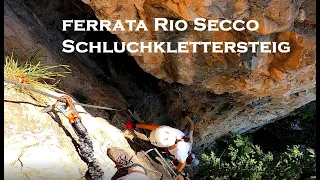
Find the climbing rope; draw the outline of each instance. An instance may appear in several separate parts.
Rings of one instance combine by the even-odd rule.
[[[78,105],[86,107],[102,109],[110,110],[115,111],[125,111],[128,109],[124,110],[107,107],[85,104],[77,102],[73,102],[70,97],[65,95],[61,97],[59,97],[49,93],[33,88],[26,84],[16,82],[8,78],[4,77],[4,81],[6,81],[9,83],[26,89],[46,96],[57,100],[57,102],[54,106],[52,105],[46,108],[41,112],[47,112],[52,110],[56,107],[66,116],[69,118],[70,123],[73,127],[74,131],[78,137],[78,141],[79,147],[78,145],[80,155],[81,155],[88,166],[88,172],[90,176],[93,180],[99,180],[103,178],[104,173],[100,167],[96,158],[95,159],[93,153],[94,151],[92,142],[86,129],[81,122],[80,117],[78,117],[77,113],[73,105]],[[175,85],[171,88],[157,95],[152,97],[151,100],[156,98],[167,92],[179,87]],[[67,107],[68,105],[72,107],[69,107],[70,111],[68,111],[63,107]],[[146,103],[136,106],[136,108],[141,106]],[[163,178],[163,174],[161,172],[161,179]],[[147,156],[148,160],[150,161],[149,157]],[[157,170],[157,168],[152,164]]]
[[[189,112],[191,112],[187,102],[182,93],[181,92],[180,88],[178,87],[180,86],[177,86],[178,92],[182,98],[184,103],[184,104]],[[170,69],[169,71],[166,67],[167,71],[167,72],[169,76],[172,80],[174,83],[175,85],[177,82],[177,81],[175,77],[175,76],[172,75]]]
[[[73,125],[73,127],[75,131],[79,138],[78,140],[79,142],[79,148],[80,154],[83,158],[86,163],[87,163],[88,167],[88,172],[92,180],[101,180],[104,174],[104,173],[100,167],[99,168],[99,164],[96,158],[95,159],[93,153],[94,151],[92,142],[86,129],[80,121],[76,121]]]
[[[93,144],[86,129],[81,122],[81,119],[70,97],[70,96],[65,95],[61,97],[60,97],[52,108],[53,111],[56,107],[62,114],[68,118],[71,125],[74,131],[78,137],[78,141],[79,147],[78,145],[80,155],[88,165],[88,172],[92,180],[101,180],[104,174],[104,173],[100,167],[96,158],[94,158],[93,149]],[[64,101],[66,102],[62,102],[62,99],[66,100]],[[47,109],[48,113],[51,110]]]
[[[187,108],[188,111],[190,111],[190,109],[186,101],[186,100],[183,95],[181,91],[180,92],[180,88],[178,88],[178,91],[183,100],[184,103]]]
[[[58,99],[61,97],[56,96],[46,92],[36,89],[33,88],[27,85],[22,83],[16,82],[5,77],[4,76],[4,81],[6,81],[17,86],[27,89],[27,90],[35,92],[46,96],[51,98],[59,100]],[[102,106],[93,105],[89,104],[86,104],[78,102],[73,102],[73,104],[78,105],[85,107],[101,109],[109,110],[114,111],[125,111],[128,109],[119,109]],[[151,97],[151,99],[149,99],[149,101],[154,99],[160,96],[165,93],[174,89],[178,88],[178,86],[174,85],[176,86],[174,86],[167,90],[162,92],[161,93]],[[146,102],[142,103],[137,106],[134,107],[136,108],[140,107],[143,105],[147,103],[144,103]],[[64,101],[64,99],[61,100]]]
[[[81,156],[88,165],[88,172],[92,180],[101,180],[104,174],[103,170],[99,166],[97,159],[94,156],[93,144],[86,129],[81,122],[79,115],[74,106],[76,104],[83,106],[111,110],[119,110],[113,108],[98,106],[90,105],[81,103],[73,102],[70,97],[71,96],[64,95],[60,97],[51,94],[46,92],[35,89],[29,86],[9,79],[4,76],[4,80],[10,83],[15,85],[26,89],[52,98],[57,100],[56,105],[51,105],[43,110],[43,112],[48,112],[54,110],[54,107],[58,109],[68,118],[71,125],[79,139],[78,140],[78,144],[79,152]],[[69,108],[69,110],[66,109]]]
[[[60,106],[59,110],[66,116],[68,117],[71,124],[77,136],[78,136],[79,152],[88,166],[88,172],[92,180],[101,180],[104,174],[104,173],[100,167],[96,158],[95,159],[93,153],[94,151],[92,142],[86,129],[81,122],[80,118],[75,110],[74,105],[79,105],[85,107],[101,109],[109,110],[114,111],[126,111],[129,109],[119,109],[102,106],[91,105],[77,102],[73,102],[69,96],[63,95],[64,98],[56,96],[52,94],[33,88],[26,84],[16,82],[4,76],[4,81],[7,81],[9,83],[43,95],[57,100],[56,105],[60,103],[63,105],[68,105],[65,107],[72,105],[71,111],[75,112],[68,112]],[[189,107],[178,86],[176,84],[169,89],[157,95],[152,97],[151,100],[156,98],[167,92],[177,88],[179,93],[183,99],[184,103],[189,111]],[[53,110],[54,106],[50,106],[46,108],[45,107],[45,111]],[[138,108],[146,103],[142,103],[134,108]],[[147,154],[145,154],[150,162],[151,162]],[[161,179],[163,178],[163,174],[161,172]],[[156,167],[152,164],[160,173],[160,171]],[[72,114],[70,119],[70,113]],[[175,83],[177,82],[174,80]]]
[[[5,77],[4,76],[4,81],[6,81],[17,86],[27,89],[27,90],[35,92],[46,96],[57,100],[61,98],[59,97],[54,95],[37,89],[31,87],[26,84],[21,83],[17,82],[16,82]],[[73,104],[78,105],[85,107],[101,109],[109,110],[114,111],[124,111],[127,109],[121,109],[111,108],[109,107],[99,106],[87,104],[77,102],[73,102]],[[65,100],[63,99],[60,100],[63,102],[65,102]]]
[[[188,105],[188,104],[181,91],[179,87],[177,85],[178,92],[182,98],[185,106],[186,106],[188,112],[191,112],[191,110]],[[174,81],[172,82],[176,83],[176,78],[171,74],[169,70],[167,70],[169,77]],[[182,131],[185,132],[186,128],[189,126],[189,122],[186,122],[188,123],[184,126]],[[195,117],[196,116],[192,115],[194,117],[189,117],[194,121],[195,121]]]

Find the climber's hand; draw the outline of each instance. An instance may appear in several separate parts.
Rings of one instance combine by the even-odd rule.
[[[131,120],[133,118],[133,114],[131,109],[130,111],[129,107],[127,110],[127,113],[130,117]]]
[[[184,180],[183,176],[180,174],[176,177],[176,179],[174,180]]]
[[[187,116],[187,118],[185,119],[187,119],[189,123],[194,125],[194,121],[190,118],[192,117]]]
[[[131,122],[125,122],[125,128],[129,130],[133,129],[134,127],[135,129],[135,123]]]

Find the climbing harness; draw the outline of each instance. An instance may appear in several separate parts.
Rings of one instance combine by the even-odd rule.
[[[90,176],[93,180],[99,180],[103,178],[104,173],[100,167],[96,158],[94,158],[93,151],[94,153],[93,146],[93,145],[86,128],[85,128],[81,122],[81,119],[70,97],[66,95],[63,95],[57,100],[55,104],[48,107],[42,110],[42,112],[45,112],[54,111],[55,107],[57,109],[65,116],[69,119],[69,122],[73,128],[74,131],[78,137],[79,143],[79,148],[80,154],[84,159],[88,166],[88,172]]]

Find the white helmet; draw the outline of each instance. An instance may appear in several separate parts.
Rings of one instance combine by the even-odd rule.
[[[150,137],[149,137],[151,144],[152,144],[158,147],[168,147],[174,145],[176,141],[177,135],[175,132],[176,131],[171,130],[174,129],[168,126],[159,126],[158,128],[154,130],[150,133]]]

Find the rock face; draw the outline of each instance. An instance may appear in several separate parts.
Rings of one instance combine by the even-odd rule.
[[[235,42],[245,40],[263,41],[265,39],[269,39],[275,41],[287,40],[295,44],[295,40],[287,36],[283,38],[283,32],[291,32],[303,38],[314,40],[313,36],[315,31],[315,0],[297,1],[282,1],[278,0],[266,1],[234,1],[230,0],[226,1],[190,1],[182,0],[154,1],[149,0],[139,1],[117,1],[107,0],[103,1],[93,0],[89,2],[84,1],[90,5],[99,19],[116,20],[122,20],[123,22],[127,19],[144,20],[149,30],[149,31],[134,32],[120,31],[114,33],[118,35],[122,41],[128,42],[132,41],[139,42],[154,41],[154,42],[166,40],[171,42],[180,41],[231,41]],[[166,55],[153,53],[149,54],[143,54],[133,55],[141,67],[146,71],[161,79],[172,81],[174,75],[177,81],[184,84],[199,84],[204,83],[203,79],[213,82],[219,80],[213,80],[212,78],[228,72],[233,74],[238,71],[244,68],[250,71],[261,69],[263,65],[267,66],[274,61],[279,61],[275,56],[267,57],[263,57],[259,54],[253,54],[248,57],[238,57],[232,54],[223,55],[206,53]],[[241,19],[245,20],[254,19],[259,22],[260,26],[257,33],[251,34],[247,32],[241,33],[235,31],[225,32],[192,31],[193,27],[192,22],[195,18],[218,19]],[[183,19],[189,22],[188,30],[181,32],[177,31],[171,32],[153,31],[154,20],[153,18],[163,17],[169,19]],[[297,52],[299,48],[293,45],[291,53],[284,56],[278,55],[286,59],[295,53],[302,54]],[[224,92],[232,92],[232,89],[221,90],[211,87],[212,91],[220,94]],[[257,65],[247,67],[242,64],[244,60],[252,62]],[[268,75],[274,70],[266,68],[263,72]],[[299,28],[303,27],[309,31],[297,32]],[[235,85],[242,80],[238,79],[229,86]],[[312,54],[312,46],[305,50]],[[304,60],[297,58],[297,63]]]
[[[173,0],[162,1],[144,0],[139,1],[89,0],[84,1],[88,6],[79,5],[79,1],[37,1],[5,0],[5,53],[18,52],[24,55],[41,48],[46,58],[44,64],[53,64],[60,63],[72,65],[72,73],[59,82],[59,88],[79,98],[81,102],[99,105],[106,105],[118,108],[125,108],[127,104],[123,97],[127,97],[129,104],[138,106],[142,101],[145,105],[136,109],[143,121],[167,124],[182,128],[180,113],[182,109],[189,108],[196,116],[195,149],[201,152],[207,147],[212,146],[215,139],[229,131],[236,132],[242,132],[257,127],[286,115],[296,108],[315,100],[316,64],[315,50],[316,46],[315,33],[316,27],[315,0],[298,0],[290,1],[284,0],[250,1],[242,0],[238,1],[226,0],[199,1]],[[158,78],[170,83],[175,80],[183,85],[177,89],[166,93],[152,101],[150,97],[168,89],[169,84],[159,80],[157,85],[151,83],[145,86],[151,78],[143,78],[144,74],[138,77],[143,80],[134,85],[147,91],[138,91],[130,85],[132,78],[135,74],[124,73],[127,77],[121,76],[118,70],[109,68],[104,64],[109,64],[111,60],[97,56],[93,58],[86,55],[76,53],[67,55],[61,52],[61,44],[64,39],[69,38],[76,40],[82,40],[83,34],[70,32],[61,35],[61,19],[91,19],[90,6],[99,19],[118,20],[133,19],[146,21],[149,32],[113,32],[124,42],[135,41],[236,41],[290,41],[291,52],[286,54],[277,53],[271,54],[254,53],[236,54],[213,54],[209,53],[181,54],[144,54],[134,55],[135,60],[143,70]],[[191,29],[193,19],[200,17],[208,19],[255,19],[259,21],[260,27],[258,31],[254,33],[242,32],[197,32],[190,29],[184,32],[157,32],[151,31],[154,17],[163,17],[174,20],[181,19],[187,20]],[[97,77],[104,80],[110,78],[105,76],[105,71],[110,71],[111,79],[118,83],[117,89],[107,84],[101,84]],[[92,116],[110,117],[115,114],[99,110],[89,109]],[[123,56],[114,56],[120,65],[126,66],[129,61],[122,60]],[[113,120],[112,124],[120,127],[123,123],[123,118],[122,121]],[[102,32],[96,39],[109,39]],[[71,18],[77,13],[77,18]],[[137,99],[143,99],[139,103]],[[183,100],[187,101],[187,107]]]
[[[4,165],[5,179],[11,180],[28,178],[33,179],[87,179],[85,176],[88,169],[86,162],[83,161],[78,153],[78,137],[75,133],[67,118],[63,116],[59,111],[56,115],[39,112],[44,107],[39,107],[39,103],[33,100],[31,97],[9,88],[5,88],[4,99],[5,99],[4,110]],[[117,171],[114,163],[107,155],[107,149],[111,147],[117,147],[122,149],[133,156],[137,153],[132,150],[124,136],[123,132],[115,127],[109,124],[108,120],[98,117],[91,116],[83,107],[76,105],[76,108],[80,114],[82,123],[86,127],[93,145],[94,155],[104,173],[103,179],[107,180],[112,178]],[[160,167],[155,168],[150,162],[142,153],[136,162],[142,165],[146,168],[151,179],[160,179],[161,175],[168,178],[170,176],[166,170]],[[50,104],[54,103],[55,99],[47,99]],[[58,96],[63,94],[51,92],[50,93]]]
[[[6,100],[4,104],[4,148],[5,158],[4,165],[5,179],[11,180],[22,179],[86,179],[85,175],[88,169],[87,165],[80,157],[77,151],[77,136],[66,118],[62,115],[58,114],[60,121],[48,115],[40,112],[43,107],[39,107],[39,103],[29,96],[18,92],[12,89],[5,88],[4,99]],[[38,49],[43,57],[41,63],[42,65],[69,64],[73,72],[69,74],[58,83],[58,87],[62,90],[76,98],[78,102],[86,103],[105,106],[122,109],[126,108],[127,102],[117,90],[109,84],[104,84],[97,79],[97,75],[103,75],[102,69],[97,68],[95,63],[90,63],[86,56],[72,55],[68,55],[61,53],[60,44],[64,37],[55,29],[46,28],[46,22],[41,21],[38,15],[31,11],[23,1],[16,0],[4,2],[5,8],[5,24],[4,31],[5,54],[10,55],[19,55],[19,60],[23,60]],[[82,122],[88,131],[94,146],[94,154],[105,174],[103,179],[110,179],[116,172],[115,164],[109,158],[106,153],[109,147],[117,147],[124,149],[132,155],[142,149],[132,150],[123,133],[118,127],[122,127],[124,122],[128,120],[128,117],[120,113],[109,112],[98,109],[84,108],[80,106],[76,106],[82,118]],[[142,155],[139,159],[141,164],[146,168],[151,179],[160,179],[162,175],[168,180],[169,175],[166,170],[158,166],[154,167],[147,158]],[[48,104],[54,103],[54,99],[49,99]],[[82,65],[84,61],[89,62],[89,64]],[[90,72],[91,68],[97,69],[93,72]],[[151,148],[149,145],[144,148]]]
[[[32,98],[12,90],[5,89],[4,99],[10,101],[5,101],[4,106],[4,165],[5,179],[23,179],[27,178],[36,179],[66,179],[80,179],[84,177],[87,169],[86,165],[78,155],[76,149],[72,143],[72,137],[66,136],[63,130],[48,114],[40,113],[40,107],[34,106],[33,103],[37,104]]]
[[[35,52],[39,51],[40,59],[42,65],[63,64],[70,65],[72,73],[69,74],[58,83],[58,87],[62,90],[80,98],[84,102],[103,105],[102,104],[121,109],[126,108],[127,102],[117,90],[112,86],[99,82],[94,73],[102,74],[101,70],[93,63],[84,65],[80,62],[85,61],[87,57],[76,54],[66,54],[61,52],[61,43],[65,37],[55,29],[48,29],[38,16],[28,8],[28,6],[21,1],[17,0],[13,1],[4,1],[5,8],[4,39],[4,50],[5,54],[19,56],[21,60],[25,59]],[[96,111],[94,109],[90,112],[100,116],[108,114],[106,112]],[[97,70],[94,72],[89,72],[91,67]]]
[[[290,42],[291,52],[285,54],[281,53],[265,54],[259,53],[231,54],[200,53],[172,54],[150,53],[133,55],[139,65],[147,72],[170,83],[174,80],[185,85],[181,89],[191,109],[198,117],[199,121],[196,126],[199,140],[197,146],[203,148],[210,146],[215,138],[230,131],[237,132],[243,132],[276,119],[289,113],[294,109],[316,99],[315,93],[316,35],[315,0],[299,0],[289,1],[285,0],[251,1],[243,0],[239,1],[227,0],[196,1],[180,0],[155,1],[151,0],[132,1],[93,0],[84,2],[90,5],[99,19],[116,20],[134,19],[146,21],[149,32],[113,32],[124,42],[168,41],[172,42],[181,41],[272,41],[277,42],[286,41]],[[245,32],[240,33],[234,31],[224,32],[192,31],[192,20],[199,17],[209,19],[241,19],[245,20],[254,19],[259,22],[260,28],[255,33]],[[156,32],[152,30],[154,17],[163,17],[174,20],[183,19],[189,22],[189,29],[183,32]],[[169,96],[167,106],[171,113],[177,115],[183,103],[178,92],[172,92]]]

